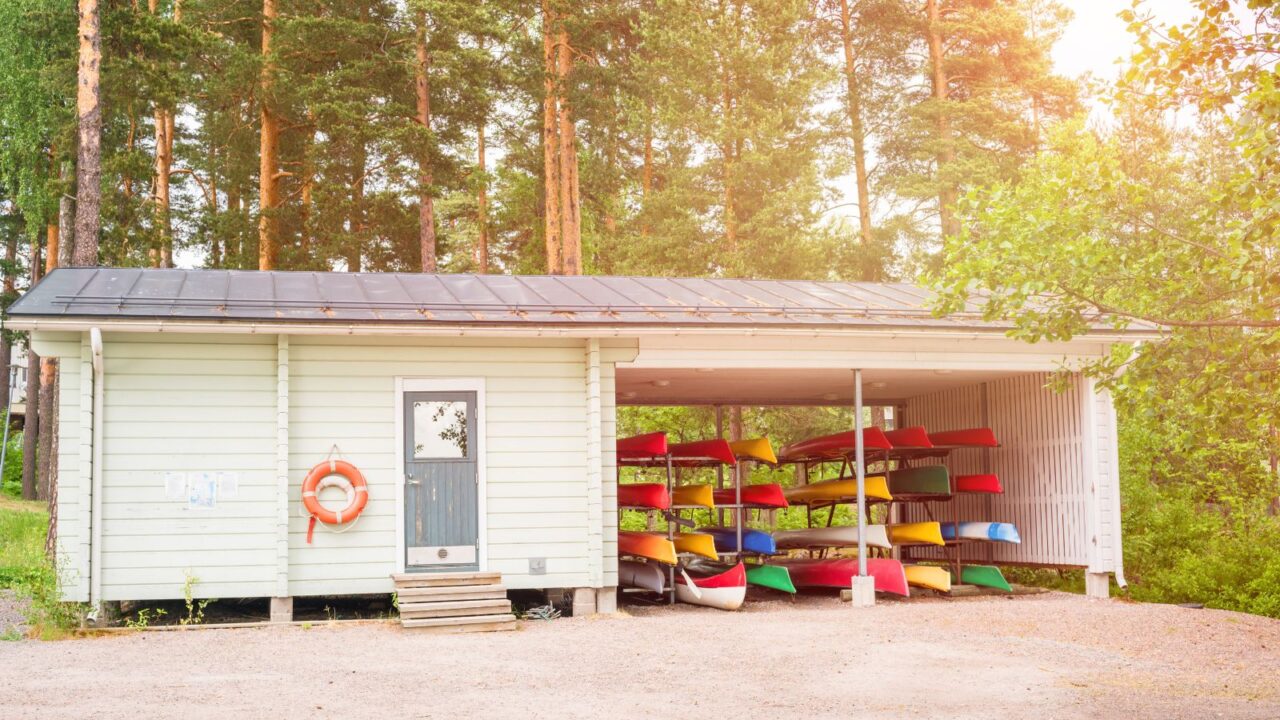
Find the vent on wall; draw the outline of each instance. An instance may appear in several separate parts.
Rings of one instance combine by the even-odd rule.
[[[534,575],[546,575],[546,558],[529,558],[529,574]]]

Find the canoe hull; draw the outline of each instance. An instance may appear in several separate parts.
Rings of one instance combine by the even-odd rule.
[[[672,444],[668,446],[668,451],[672,456],[673,464],[680,466],[695,466],[736,463],[736,458],[728,442],[722,439],[712,439],[685,443]]]
[[[836,478],[787,489],[783,494],[791,505],[822,505],[838,502],[851,502],[856,500],[856,478]],[[869,501],[889,501],[893,499],[886,478],[882,475],[872,475],[865,478],[865,493]]]
[[[687,485],[675,487],[672,492],[672,505],[677,506],[700,507],[711,509],[715,507],[712,486],[704,485]]]
[[[780,485],[769,483],[754,485],[744,485],[741,489],[742,505],[757,508],[787,508],[789,504]],[[715,504],[719,506],[737,504],[737,490],[731,488],[713,491],[713,497]]]
[[[719,560],[715,547],[715,541],[712,536],[704,533],[680,533],[675,535],[674,544],[677,553],[687,553],[713,560]]]
[[[894,470],[888,473],[888,491],[896,498],[901,499],[901,496],[947,496],[951,494],[950,480],[946,466],[934,465]]]
[[[794,594],[796,589],[790,578],[788,569],[779,565],[746,563],[746,578],[748,585],[752,585]],[[688,564],[689,568],[707,574],[724,572],[731,569],[732,565],[725,563],[718,563],[695,559]]]
[[[776,563],[789,569],[793,583],[799,588],[850,588],[854,577],[858,575],[858,560],[849,558],[835,558],[818,560],[789,560]],[[867,558],[867,574],[875,578],[875,591],[909,596],[909,590],[902,564],[896,560],[881,558]]]
[[[945,545],[940,523],[929,521],[925,522],[907,523],[888,525],[887,532],[889,541],[896,545]]]
[[[624,586],[638,588],[656,593],[662,593],[665,587],[665,571],[655,564],[632,560],[619,560],[618,569],[619,583]]]
[[[1020,535],[1015,525],[1010,523],[990,522],[959,522],[958,534],[955,522],[941,523],[941,532],[944,539],[950,541],[957,539],[977,541],[998,542],[1016,544],[1020,544]]]
[[[649,459],[667,454],[668,447],[665,432],[654,432],[630,437],[618,439],[616,443],[617,456],[619,461],[639,459]]]
[[[985,493],[998,494],[1003,493],[1003,487],[997,475],[993,474],[976,474],[955,476],[956,491],[967,493]]]
[[[905,565],[904,572],[909,586],[924,588],[944,592],[951,592],[952,578],[950,571],[943,567],[926,565]]]
[[[618,506],[625,508],[654,509],[669,509],[671,505],[671,499],[664,484],[656,483],[625,483],[617,485],[618,501]]]
[[[913,426],[885,432],[885,436],[895,449],[909,448],[913,449],[922,448],[932,448],[933,445],[926,430],[923,426]]]
[[[1008,592],[1012,592],[1012,588],[1003,575],[1002,571],[996,566],[970,565],[962,567],[962,575],[960,580],[956,579],[954,573],[951,573],[953,582],[998,589]]]
[[[735,456],[739,459],[748,459],[771,464],[777,464],[777,458],[768,437],[759,438],[730,441],[730,448]]]
[[[823,527],[792,530],[776,531],[772,534],[779,550],[835,547],[858,547],[858,528],[854,526],[839,526],[837,527]],[[886,526],[878,524],[868,524],[866,528],[866,542],[869,547],[892,549],[891,538],[886,530]]]
[[[677,600],[687,603],[731,611],[739,609],[745,600],[747,580],[744,564],[740,562],[729,569],[719,573],[695,577],[691,572],[687,578],[685,573],[678,573],[675,587]],[[688,585],[691,580],[697,591]]]
[[[644,532],[618,531],[618,554],[645,558],[672,565],[676,564],[676,555],[673,543],[665,537]]]
[[[780,463],[789,463],[838,459],[854,455],[856,439],[855,431],[847,431],[804,440],[783,447],[778,454]],[[863,449],[870,451],[890,451],[893,446],[879,427],[870,427],[863,430]]]
[[[743,552],[770,555],[778,553],[776,543],[770,534],[757,530],[743,529]],[[698,532],[710,534],[714,537],[716,550],[722,553],[729,553],[737,551],[737,539],[735,527],[725,528],[702,528]]]

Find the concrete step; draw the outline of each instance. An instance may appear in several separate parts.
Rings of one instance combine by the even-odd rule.
[[[421,588],[449,586],[497,585],[501,583],[501,574],[496,572],[463,572],[461,573],[401,573],[393,574],[392,578],[397,588]]]
[[[517,628],[516,618],[512,613],[503,615],[488,615],[414,619],[403,620],[402,625],[407,629],[413,629],[417,632],[478,632],[512,630]]]
[[[506,599],[506,588],[501,585],[484,585],[482,586],[450,586],[423,588],[398,589],[397,594],[400,603],[442,602],[474,600]]]
[[[511,603],[504,599],[492,599],[490,600],[476,600],[445,602],[401,603],[399,607],[399,614],[402,620],[442,617],[452,617],[511,614]]]

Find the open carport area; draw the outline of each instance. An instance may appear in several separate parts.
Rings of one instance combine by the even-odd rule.
[[[667,713],[703,717],[837,718],[978,717],[1272,718],[1280,716],[1280,687],[1274,671],[1280,661],[1280,622],[1254,616],[1050,593],[1011,599],[1000,597],[880,603],[875,609],[854,611],[834,598],[803,595],[794,603],[777,599],[748,603],[740,614],[685,607],[633,609],[630,615],[522,622],[519,632],[452,635],[418,634],[388,623],[132,633],[58,642],[27,641],[0,645],[0,658],[11,670],[0,685],[0,704],[6,718],[279,717],[530,718],[655,717]]]

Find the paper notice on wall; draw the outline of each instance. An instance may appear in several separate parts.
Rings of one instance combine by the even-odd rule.
[[[237,472],[216,472],[217,492],[217,496],[221,499],[225,500],[234,499],[238,496],[238,484],[239,478]]]
[[[165,497],[169,500],[184,500],[188,498],[187,485],[187,478],[185,473],[171,472],[165,472],[163,477],[164,483]]]
[[[188,509],[213,509],[216,505],[218,487],[216,473],[206,472],[199,472],[190,474],[189,480]]]

